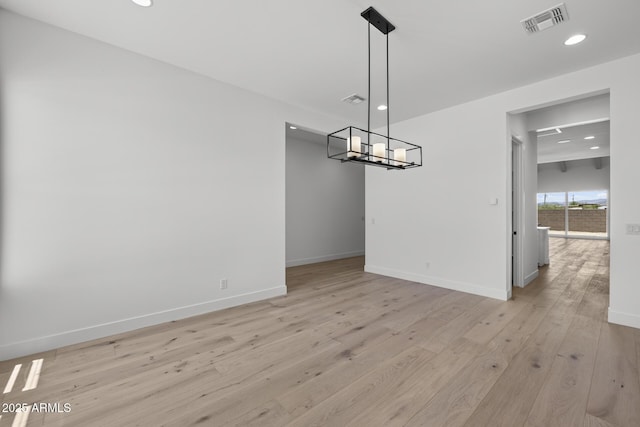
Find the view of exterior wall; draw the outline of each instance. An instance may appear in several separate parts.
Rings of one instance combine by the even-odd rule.
[[[606,217],[607,213],[605,209],[568,209],[569,230],[573,231],[594,232],[607,232],[606,221]],[[538,222],[540,226],[550,227],[552,231],[565,231],[565,213],[564,209],[540,209],[538,212]]]

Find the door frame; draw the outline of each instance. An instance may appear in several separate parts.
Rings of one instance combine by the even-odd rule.
[[[514,136],[511,136],[511,146],[510,167],[512,178],[510,184],[511,203],[510,210],[510,220],[511,266],[511,287],[524,287],[524,250],[523,243],[524,221],[524,179],[523,154],[524,142]]]

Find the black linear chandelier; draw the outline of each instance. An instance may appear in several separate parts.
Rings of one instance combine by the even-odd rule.
[[[389,46],[388,35],[396,27],[372,7],[370,7],[360,14],[368,23],[368,95],[367,99],[368,113],[367,130],[361,129],[354,126],[350,126],[327,135],[327,154],[328,158],[339,160],[343,162],[354,162],[383,167],[388,170],[407,169],[422,166],[422,148],[423,147],[390,137],[389,104]],[[386,38],[386,88],[387,136],[370,131],[371,123],[371,25],[376,27]]]

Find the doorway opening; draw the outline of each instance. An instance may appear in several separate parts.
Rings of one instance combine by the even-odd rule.
[[[286,266],[291,267],[365,255],[365,185],[364,166],[355,164],[345,164],[327,160],[326,141],[326,134],[296,124],[286,123],[285,135],[286,139],[285,149],[286,153],[285,170]]]
[[[509,213],[512,219],[510,242],[512,248],[507,267],[512,271],[511,282],[513,286],[526,286],[540,275],[547,275],[547,263],[553,271],[554,251],[549,251],[550,239],[560,238],[608,239],[610,208],[609,178],[610,174],[609,95],[608,89],[597,92],[508,114],[511,134],[518,136],[509,141],[511,152],[509,160],[512,171],[511,187],[512,205]],[[570,262],[564,253],[563,263]],[[551,247],[560,248],[551,241]],[[522,167],[521,174],[517,173],[518,167]]]

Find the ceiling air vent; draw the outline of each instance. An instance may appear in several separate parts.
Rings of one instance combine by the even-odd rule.
[[[356,105],[361,103],[366,100],[365,99],[365,98],[354,93],[355,94],[353,94],[342,99],[343,102],[345,102]]]
[[[529,18],[522,20],[521,23],[527,33],[531,34],[542,31],[555,25],[561,24],[569,19],[566,7],[564,3],[562,3],[554,7],[544,11]]]

